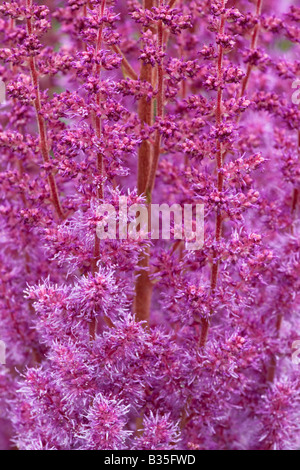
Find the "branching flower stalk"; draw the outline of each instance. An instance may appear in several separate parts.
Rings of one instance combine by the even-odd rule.
[[[216,112],[215,117],[217,126],[220,126],[222,122],[223,94],[223,88],[221,83],[222,79],[223,71],[224,47],[220,43],[218,47],[217,70],[217,80],[219,84],[217,95]],[[223,161],[223,153],[221,141],[218,139],[216,143],[216,157],[217,179],[217,188],[220,195],[223,190],[224,176],[222,171]],[[216,251],[213,255],[211,273],[211,290],[213,296],[217,286],[220,266],[220,260]],[[222,237],[222,232],[223,216],[221,208],[218,206],[216,216],[215,240],[218,245]],[[208,333],[210,320],[206,318],[202,320],[202,327],[200,341],[200,347],[203,348],[206,344]],[[218,36],[224,35],[225,27],[225,12],[221,16],[219,25]],[[226,6],[227,0],[222,0],[222,10],[224,10]],[[212,315],[212,310],[209,315]]]
[[[260,16],[262,11],[263,1],[264,0],[257,0],[256,3],[256,13],[257,23],[254,28],[254,30],[252,34],[251,45],[251,50],[252,52],[256,49],[259,36],[260,28]],[[243,97],[245,93],[248,85],[253,68],[253,66],[250,62],[247,67],[246,75],[245,76],[242,83],[241,94]]]
[[[95,50],[95,56],[97,57],[98,53],[101,51],[103,38],[103,22],[100,27],[98,32],[96,45]],[[99,176],[103,178],[103,170],[104,172],[103,163],[103,156],[102,152],[98,152],[97,159],[97,168]],[[101,137],[101,132],[102,134],[101,125],[101,117],[96,112],[95,120],[96,134],[99,140]],[[106,5],[106,0],[102,0],[99,6],[99,14],[100,18],[103,18],[104,13]],[[101,85],[101,63],[99,62],[96,66],[96,76],[99,80],[99,85]],[[103,183],[102,181],[97,189],[98,198],[101,200],[103,199]],[[100,114],[101,111],[101,90],[97,95],[96,101],[98,108]],[[96,255],[97,258],[97,252]]]
[[[102,151],[98,151],[97,156],[97,171],[101,181],[100,182],[97,188],[97,197],[101,202],[104,198],[103,187],[103,183],[102,179],[104,174],[103,159],[103,155]],[[101,139],[102,129],[102,118],[97,114],[102,112],[101,107],[101,89],[96,97],[96,103],[99,111],[95,113],[95,125],[96,135],[99,140]],[[94,275],[97,271],[97,263],[99,259],[100,255],[100,240],[97,235],[97,233],[95,233],[94,251],[93,255],[92,272]],[[97,40],[95,50],[95,56],[96,58],[102,47],[103,35],[103,22],[102,22],[97,35]],[[91,341],[93,341],[95,338],[97,330],[97,321],[95,317],[91,321],[89,328]],[[106,0],[101,0],[99,7],[99,17],[102,19],[104,15],[106,4]],[[96,67],[96,77],[99,81],[99,87],[101,88],[101,63],[97,63],[95,69]]]
[[[116,44],[112,45],[112,49],[114,52],[122,57],[122,67],[125,78],[127,75],[130,79],[134,80],[138,80],[138,77],[135,71],[128,61],[118,45],[114,45]]]
[[[297,212],[299,201],[299,189],[300,188],[296,187],[293,189],[292,202],[292,210],[293,220],[295,217]],[[297,133],[298,147],[298,161],[300,161],[300,133],[299,129]]]
[[[42,108],[41,105],[39,78],[36,66],[36,61],[35,56],[31,55],[28,59],[31,73],[32,82],[35,92],[35,99],[34,103],[39,131],[40,145],[43,160],[45,164],[50,164],[49,145],[47,135],[47,131],[45,119],[41,113]],[[63,211],[61,206],[55,178],[52,170],[50,170],[48,177],[48,181],[50,189],[50,195],[52,203],[59,218],[63,220],[64,216]],[[26,20],[27,32],[30,36],[34,33],[31,15]],[[32,7],[32,0],[26,0],[26,5],[29,11]]]

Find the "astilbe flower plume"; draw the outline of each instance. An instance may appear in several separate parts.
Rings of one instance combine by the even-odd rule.
[[[299,220],[300,150],[300,108],[293,98],[299,77],[300,7],[296,1],[254,0],[50,0],[0,1],[0,78],[6,89],[6,99],[0,104],[0,248],[0,340],[6,343],[6,365],[0,365],[0,447],[30,450],[179,449],[203,450],[244,449],[256,450],[297,449],[300,445],[299,412],[299,367],[292,362],[292,343],[299,338],[300,244]],[[189,251],[183,240],[143,240],[139,237],[101,240],[97,235],[102,202],[117,208],[120,196],[127,196],[127,204],[203,204],[205,209],[205,239],[202,249]]]

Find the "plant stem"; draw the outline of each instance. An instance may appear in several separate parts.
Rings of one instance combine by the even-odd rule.
[[[140,145],[138,157],[138,171],[137,186],[139,195],[145,194],[147,185],[148,177],[150,170],[152,157],[151,152],[151,146],[149,140],[144,140]],[[153,123],[153,102],[144,97],[139,102],[139,107],[138,112],[142,127],[144,125],[151,126]],[[146,64],[142,63],[141,67],[140,76],[140,81],[146,81],[153,86],[154,80],[154,76],[151,64]],[[145,9],[151,9],[154,5],[154,0],[144,0],[143,4]]]
[[[44,163],[50,163],[50,160],[48,144],[47,132],[45,119],[41,113],[41,99],[39,81],[39,77],[36,65],[36,60],[34,56],[29,56],[29,65],[31,74],[32,82],[34,88],[35,94],[35,98],[34,105],[36,113],[39,132],[39,137],[40,147]],[[55,178],[52,171],[48,175],[48,182],[50,189],[50,196],[56,212],[60,219],[64,219],[64,214],[60,202]],[[32,18],[27,18],[26,22],[27,30],[28,35],[31,35],[33,32]],[[28,9],[32,7],[32,0],[26,0],[26,6]]]
[[[170,0],[169,2],[169,6],[170,10],[174,5],[175,7],[175,3],[176,4],[178,0]]]
[[[246,75],[242,83],[241,96],[244,96],[253,69],[253,65],[252,64],[248,64]],[[260,28],[260,21],[258,18],[258,21],[255,27],[252,35],[251,46],[251,51],[255,50],[256,49]],[[263,0],[257,0],[256,9],[256,14],[257,18],[261,15]]]
[[[223,190],[224,177],[220,170],[221,170],[223,165],[222,146],[221,142],[217,140],[216,164],[218,173],[217,178],[217,187],[220,194]],[[216,251],[213,254],[213,258],[211,274],[211,294],[214,295],[217,286],[220,263]],[[216,111],[216,122],[218,126],[221,124],[222,118],[223,90],[221,84],[218,89]],[[220,242],[222,235],[222,211],[218,207],[216,217],[215,242]],[[200,341],[200,347],[204,347],[206,343],[209,329],[209,319],[203,319],[201,323],[202,325]],[[221,83],[224,53],[222,45],[219,45],[218,50],[217,79]],[[220,19],[219,34],[224,34],[225,26],[225,15],[223,14]],[[222,0],[222,9],[224,9],[227,2],[227,0]],[[213,315],[211,311],[210,316]]]
[[[149,321],[153,286],[149,276],[149,268],[150,250],[147,248],[141,257],[138,264],[139,268],[137,272],[137,277],[135,287],[135,296],[133,309],[136,314],[137,321]],[[151,166],[152,156],[152,149],[149,141],[145,140],[140,145],[138,156],[138,165],[137,188],[139,195],[146,194],[147,183]],[[141,125],[150,126],[153,124],[153,101],[143,97],[139,102],[138,112]],[[153,86],[154,80],[154,74],[151,64],[146,64],[142,63],[141,67],[140,76],[140,81],[146,81]],[[144,9],[151,9],[154,5],[154,0],[144,0],[143,5]]]
[[[151,197],[154,187],[158,164],[160,155],[161,147],[161,132],[157,128],[155,138],[153,160],[151,166],[146,189],[146,195],[149,195],[151,199]],[[157,105],[157,117],[162,119],[163,115],[164,89],[164,78],[163,63],[161,62],[158,66],[158,82]],[[161,53],[163,51],[163,28],[162,21],[159,21],[158,26],[158,47]]]
[[[118,45],[111,45],[112,49],[114,52],[122,57],[122,67],[124,71],[129,78],[133,80],[138,80],[138,77],[136,73],[128,61]]]
[[[94,243],[94,247],[92,267],[92,272],[94,275],[97,271],[97,262],[100,256],[100,240],[95,232]],[[103,37],[103,22],[99,29],[97,37],[95,52],[96,57],[98,53],[101,50]],[[97,138],[100,139],[102,134],[102,120],[100,115],[99,117],[96,111],[95,118],[95,129]],[[96,336],[97,330],[97,319],[94,317],[90,323],[89,328],[90,340],[94,341]],[[102,152],[97,152],[97,172],[102,178],[104,169],[103,166],[103,156]],[[97,196],[99,200],[103,200],[103,182],[101,181],[100,185],[97,189]],[[101,4],[99,6],[99,13],[101,18],[103,17],[106,5],[106,0],[102,0]],[[96,101],[98,112],[101,112],[101,90],[96,97]],[[96,64],[96,77],[98,77],[101,83],[101,64]]]

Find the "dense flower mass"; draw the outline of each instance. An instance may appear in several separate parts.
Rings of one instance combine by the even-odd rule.
[[[300,339],[300,237],[299,214],[300,167],[300,3],[295,0],[14,0],[0,2],[0,80],[6,91],[0,106],[0,348],[5,346],[6,360],[0,366],[0,448],[27,450],[140,450],[144,449],[215,450],[271,450],[300,448],[300,361],[295,346]],[[139,204],[150,210],[151,204],[205,205],[204,244],[200,250],[188,250],[185,241],[175,238],[175,223],[169,240],[136,237],[100,238],[96,231],[103,218],[99,209],[105,203],[118,209],[119,199],[126,196],[128,207]],[[124,227],[124,221],[117,211],[116,228]]]

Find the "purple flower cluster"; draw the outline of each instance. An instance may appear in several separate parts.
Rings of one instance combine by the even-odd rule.
[[[0,2],[0,79],[6,89],[6,99],[0,105],[0,340],[6,344],[6,364],[0,364],[0,448],[28,450],[184,449],[189,450],[264,450],[300,448],[300,365],[293,358],[293,344],[300,339],[300,237],[299,214],[300,166],[300,94],[294,86],[300,76],[300,8],[296,1],[248,0],[14,0]],[[187,250],[184,240],[99,239],[97,232],[100,205],[104,203],[117,207],[120,196],[127,196],[128,207],[135,204],[203,204],[205,209],[205,240],[201,250]]]

